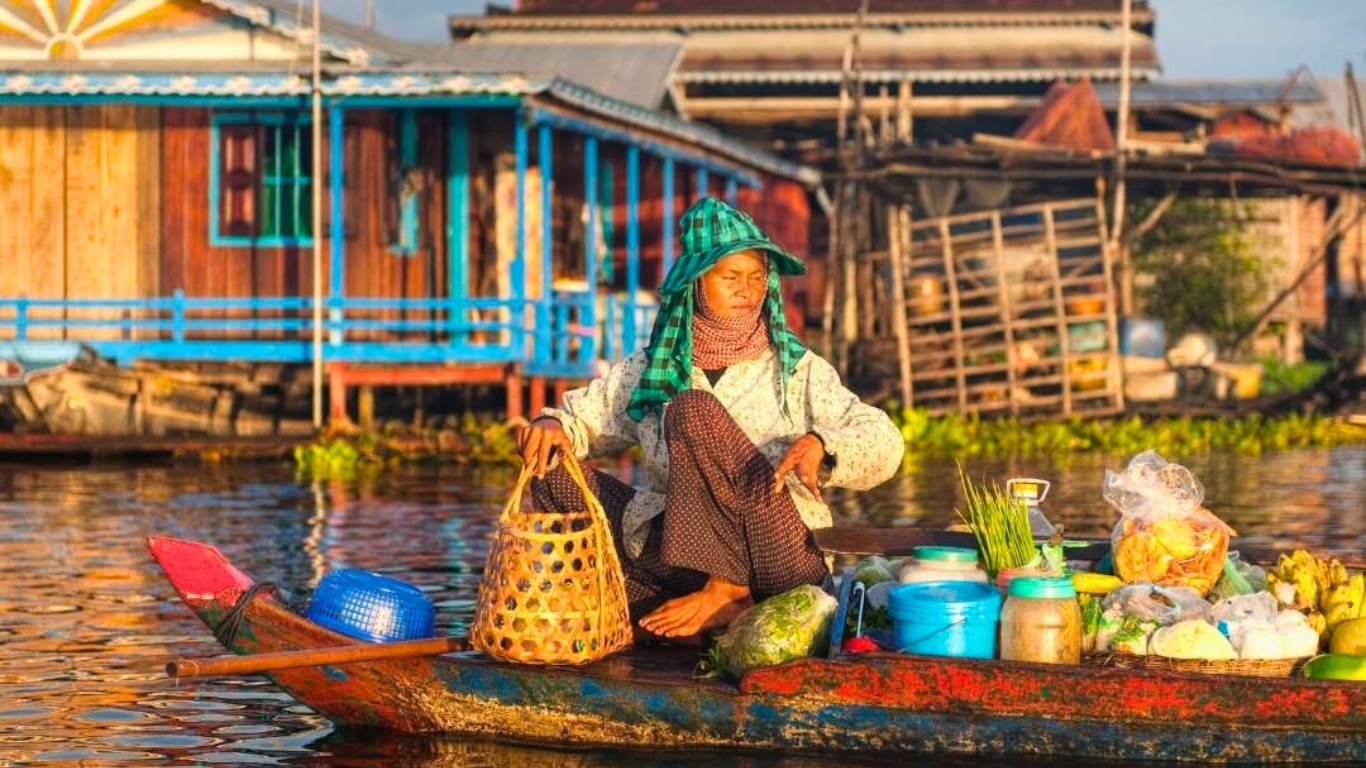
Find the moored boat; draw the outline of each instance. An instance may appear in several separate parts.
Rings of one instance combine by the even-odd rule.
[[[824,753],[952,753],[990,755],[1051,755],[1106,759],[1214,762],[1366,761],[1366,684],[1050,665],[877,653],[800,660],[751,672],[736,683],[694,678],[695,650],[637,648],[582,667],[542,667],[499,663],[473,652],[283,669],[268,674],[282,689],[341,726],[374,726],[412,733],[445,732],[558,745],[753,749]],[[239,655],[361,644],[292,612],[270,589],[262,589],[207,543],[153,537],[148,546],[184,602],[219,636],[227,618],[238,626],[225,645]]]

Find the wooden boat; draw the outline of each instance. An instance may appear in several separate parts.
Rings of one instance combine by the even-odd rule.
[[[478,737],[560,745],[696,749],[749,749],[823,753],[953,753],[987,755],[1052,755],[1102,759],[1147,759],[1207,762],[1366,761],[1366,684],[1127,670],[1090,666],[1057,666],[881,653],[846,655],[835,646],[830,658],[801,660],[749,673],[738,684],[694,678],[696,650],[637,648],[580,668],[500,664],[474,652],[278,670],[269,675],[282,689],[341,726],[375,726],[411,733],[454,733]],[[253,582],[212,546],[190,541],[153,537],[148,546],[183,600],[211,628],[219,627]],[[244,603],[230,651],[251,654],[360,644],[302,618],[266,588]]]

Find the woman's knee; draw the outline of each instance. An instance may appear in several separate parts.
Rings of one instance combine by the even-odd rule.
[[[715,427],[717,417],[731,418],[724,407],[713,393],[702,390],[689,389],[675,394],[665,411],[665,426],[666,434],[678,434],[679,430],[692,426],[709,423]]]

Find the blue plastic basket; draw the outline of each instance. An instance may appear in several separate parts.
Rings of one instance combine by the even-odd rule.
[[[319,625],[357,639],[382,642],[428,638],[434,635],[434,608],[427,596],[414,586],[400,580],[359,569],[340,569],[326,573],[315,590],[305,611],[305,616]]]

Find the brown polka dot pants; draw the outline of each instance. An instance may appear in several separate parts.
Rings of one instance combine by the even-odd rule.
[[[711,575],[750,587],[756,601],[804,584],[819,584],[827,574],[826,564],[786,489],[773,494],[773,468],[709,391],[689,390],[679,393],[665,409],[664,429],[671,464],[665,511],[652,520],[641,556],[633,559],[620,552],[623,543],[622,518],[635,489],[597,470],[587,471],[587,482],[606,510],[622,561],[633,621],[649,613],[665,601],[697,591]],[[581,492],[561,467],[531,485],[536,508],[570,511],[585,508]]]

